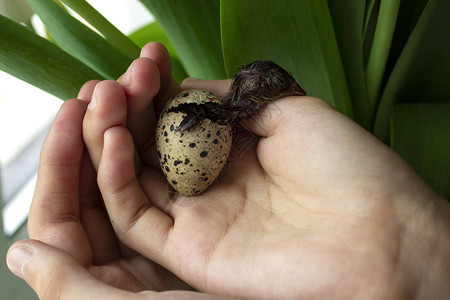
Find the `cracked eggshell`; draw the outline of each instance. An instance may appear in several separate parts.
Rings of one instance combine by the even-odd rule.
[[[225,126],[212,122],[208,119],[204,119],[203,122],[188,130],[181,132],[175,130],[184,119],[185,114],[180,112],[173,112],[167,113],[168,109],[175,107],[182,103],[196,103],[215,102],[220,103],[219,99],[211,93],[203,90],[186,90],[174,97],[167,105],[161,114],[156,131],[156,142],[161,168],[171,186],[178,192],[186,196],[194,196],[199,194],[206,190],[215,180],[219,175],[227,161],[231,148],[232,141],[231,134],[231,126]]]

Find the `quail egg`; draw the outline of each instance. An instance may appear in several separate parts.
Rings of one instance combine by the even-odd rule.
[[[178,130],[187,114],[173,108],[187,103],[200,105],[209,102],[221,103],[220,99],[213,94],[203,90],[184,90],[170,101],[162,112],[156,130],[156,142],[161,168],[170,185],[178,192],[186,196],[194,196],[203,192],[216,180],[227,161],[231,148],[232,141],[231,134],[231,125],[221,125],[208,118],[201,119],[198,124],[187,130]]]

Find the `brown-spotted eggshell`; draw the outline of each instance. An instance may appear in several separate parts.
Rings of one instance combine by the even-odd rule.
[[[204,119],[201,123],[190,129],[182,132],[176,130],[186,115],[180,112],[167,112],[171,107],[175,107],[182,103],[195,103],[216,102],[220,103],[220,100],[210,92],[199,90],[187,90],[182,92],[173,98],[162,112],[158,124],[156,132],[156,140],[159,159],[162,170],[168,181],[173,188],[180,193],[187,196],[192,196],[200,194],[208,188],[215,180],[219,175],[227,160],[231,149],[231,126],[225,126],[212,122],[208,119]]]

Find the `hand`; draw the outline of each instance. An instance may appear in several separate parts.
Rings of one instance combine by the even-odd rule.
[[[96,182],[96,173],[84,148],[82,137],[82,123],[92,91],[97,82],[89,82],[81,90],[78,98],[83,100],[68,100],[61,107],[49,132],[41,153],[38,180],[28,222],[29,235],[33,240],[21,241],[12,246],[8,254],[8,265],[13,272],[26,280],[42,299],[162,299],[198,299],[203,297],[210,299],[215,296],[184,291],[161,293],[151,292],[178,289],[191,289],[189,286],[165,269],[125,246],[117,239],[105,210]],[[142,52],[142,57],[135,62],[136,72],[145,79],[149,72],[160,73],[162,78],[170,79],[170,70],[160,67],[161,61],[169,57],[161,45],[153,43],[145,47]],[[143,85],[136,87],[132,86],[127,89],[130,98],[135,100]],[[163,93],[171,88],[169,82],[165,82],[167,89],[160,92]]]
[[[197,289],[217,294],[258,299],[305,298],[398,298],[413,295],[429,297],[449,292],[450,262],[445,259],[449,248],[449,205],[435,194],[400,157],[356,124],[339,113],[322,100],[310,97],[288,97],[270,104],[252,119],[241,124],[250,132],[248,137],[261,136],[248,147],[233,155],[225,174],[200,196],[190,198],[172,194],[159,168],[154,147],[154,123],[149,122],[149,114],[136,114],[137,106],[143,112],[152,107],[151,101],[133,103],[119,84],[105,82],[97,85],[94,95],[96,101],[86,113],[83,124],[83,133],[93,163],[98,172],[98,183],[115,232],[124,244],[166,268]],[[181,87],[206,89],[220,95],[226,91],[230,82],[187,80]],[[137,73],[129,73],[127,78],[137,84],[142,81]],[[161,106],[167,98],[153,99]],[[157,94],[156,86],[151,95]]]
[[[139,119],[130,112],[133,105],[127,98],[128,113],[116,123],[110,120],[114,113],[101,115],[102,110],[113,112],[126,101],[123,94],[111,101],[107,101],[106,87],[111,81],[97,86],[97,106],[86,113],[84,131],[94,164],[99,170],[99,183],[115,232],[124,243],[167,268],[197,288],[222,294],[254,298],[284,298],[300,296],[306,298],[362,298],[398,298],[403,295],[430,298],[448,293],[448,243],[449,225],[446,217],[449,213],[448,205],[428,188],[401,159],[359,127],[335,111],[321,100],[307,97],[282,99],[270,106],[257,117],[243,125],[263,138],[231,161],[226,174],[206,192],[197,198],[170,197],[156,161],[152,155],[152,131],[138,137],[136,129],[149,127],[129,125]],[[81,274],[77,280],[69,275],[56,277],[61,280],[45,280],[43,276],[31,283],[47,291],[57,287],[74,297],[81,294],[83,288],[95,286],[88,274]],[[57,271],[62,265],[53,266],[50,262],[65,261],[66,256],[51,255],[42,269],[31,267],[38,257],[44,258],[47,252],[35,251],[32,259],[25,263],[22,275],[34,275],[46,268]],[[183,88],[204,88],[219,94],[227,88],[226,81],[216,82],[186,81]],[[155,107],[161,106],[168,97],[156,96]],[[79,269],[76,264],[69,263],[62,273]],[[72,248],[65,240],[61,248],[70,253]],[[107,287],[96,283],[96,292],[107,291]],[[41,209],[47,212],[62,202]],[[44,245],[27,244],[33,250]],[[138,179],[134,178],[135,166],[139,170]],[[130,97],[126,84],[122,82],[126,95]],[[87,95],[92,94],[92,89],[85,89]],[[75,285],[77,289],[62,288]]]

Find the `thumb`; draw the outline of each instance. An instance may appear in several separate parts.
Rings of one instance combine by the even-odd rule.
[[[183,90],[190,89],[199,89],[208,91],[214,94],[219,97],[222,97],[226,95],[232,83],[232,79],[218,80],[205,80],[194,78],[186,78],[180,85]]]
[[[298,118],[302,113],[324,109],[332,109],[331,106],[324,101],[318,98],[303,96],[289,96],[272,102],[258,110],[251,118],[241,121],[240,123],[246,130],[250,131],[259,136],[266,137],[273,135],[281,123],[293,118]],[[222,97],[226,95],[232,83],[232,79],[222,80],[204,80],[193,78],[187,78],[182,82],[181,87],[183,89],[201,89],[209,91],[220,97]]]
[[[11,246],[7,254],[7,264],[9,269],[17,276],[25,280],[37,294],[40,299],[110,299],[114,296],[130,296],[126,292],[119,290],[107,285],[95,278],[92,274],[70,255],[58,249],[36,240],[22,240]]]

